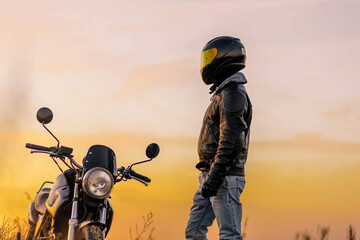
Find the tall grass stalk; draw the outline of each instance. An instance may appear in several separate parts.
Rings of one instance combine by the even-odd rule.
[[[295,240],[327,240],[329,239],[330,227],[323,227],[319,226],[317,232],[317,236],[313,236],[306,231],[302,232],[299,232],[295,233]],[[356,240],[356,233],[351,224],[349,227],[347,233],[346,240]]]
[[[130,226],[130,239],[133,240],[154,240],[153,234],[155,229],[155,227],[151,227],[153,223],[153,213],[150,211],[145,218],[143,215],[143,225],[141,230],[140,232],[137,223],[136,226],[136,235],[134,239],[132,233],[132,229]],[[146,234],[147,232],[147,237],[145,236]]]
[[[18,218],[13,219],[7,218],[9,217],[4,216],[1,223],[0,228],[0,240],[18,239],[17,238],[17,234],[20,233],[21,239],[24,239],[28,229],[28,225],[26,221],[17,217]]]
[[[244,222],[242,233],[242,236],[243,240],[245,240],[247,235],[247,231],[246,233],[248,222],[248,218],[247,216]]]
[[[348,234],[348,240],[356,240],[356,233],[352,226],[353,225],[349,225]]]

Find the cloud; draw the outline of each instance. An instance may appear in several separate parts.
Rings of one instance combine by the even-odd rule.
[[[0,90],[1,94],[0,98],[1,100],[0,119],[3,123],[0,127],[0,131],[4,129],[11,131],[19,131],[24,116],[28,113],[29,105],[31,101],[31,93],[33,81],[32,78],[33,67],[32,62],[32,52],[26,47],[14,46],[8,49],[7,54],[6,64],[4,68],[6,72],[6,76],[3,80],[3,88]]]
[[[358,54],[359,30],[353,27],[353,22],[359,22],[358,6],[355,1],[329,1],[317,0],[295,1],[276,0],[272,1],[210,1],[205,4],[200,1],[136,1],[128,2],[108,1],[106,5],[93,1],[67,2],[6,2],[0,10],[0,26],[1,30],[0,51],[6,51],[13,46],[28,46],[32,54],[34,87],[31,91],[33,108],[44,103],[55,105],[61,115],[67,114],[73,116],[88,115],[94,112],[101,113],[100,121],[95,123],[96,117],[82,122],[92,123],[92,129],[105,119],[114,119],[114,111],[134,111],[142,108],[139,113],[149,113],[143,109],[151,109],[159,115],[158,120],[167,119],[158,125],[167,125],[167,132],[176,134],[186,131],[195,135],[202,115],[208,103],[207,87],[203,85],[199,76],[199,57],[202,47],[209,39],[218,35],[235,35],[242,39],[248,51],[248,66],[244,71],[249,80],[247,87],[254,104],[253,136],[257,139],[280,138],[303,132],[317,132],[350,140],[355,140],[359,132],[345,130],[333,121],[325,121],[323,113],[330,112],[340,107],[336,102],[344,103],[358,94],[358,72],[355,65]],[[187,122],[194,127],[179,130],[169,126],[173,122]],[[130,122],[145,126],[147,120],[140,121],[137,113],[127,114]],[[121,125],[117,119],[105,124],[113,126]],[[122,101],[125,95],[130,95],[136,100]],[[355,126],[355,122],[349,120],[348,125]],[[130,124],[128,128],[137,129]],[[179,116],[180,110],[184,116]]]
[[[348,105],[344,105],[341,107],[336,109],[330,110],[324,113],[323,112],[323,117],[327,119],[332,121],[343,122],[354,122],[360,120],[360,112],[357,104],[346,104]]]
[[[155,88],[160,87],[171,87],[175,88],[181,86],[187,86],[191,87],[194,82],[194,78],[199,78],[197,71],[197,66],[194,59],[180,59],[149,66],[148,66],[141,69],[140,67],[134,71],[134,73],[121,89],[120,91],[114,92],[113,96],[115,100],[117,100],[126,94],[132,94],[138,96],[145,91]]]
[[[314,150],[319,151],[325,153],[339,153],[360,154],[360,143],[356,142],[348,142],[340,141],[336,138],[330,139],[332,138],[324,138],[321,134],[317,133],[305,133],[299,134],[294,136],[290,138],[277,140],[263,141],[256,141],[251,143],[257,147],[267,148],[271,149],[271,148],[275,147],[279,149],[294,149],[300,153],[304,150]]]

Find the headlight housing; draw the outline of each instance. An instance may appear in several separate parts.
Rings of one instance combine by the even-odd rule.
[[[114,180],[113,177],[109,171],[103,168],[99,167],[95,167],[87,171],[83,178],[82,186],[84,191],[89,195],[94,198],[97,199],[102,199],[108,196],[111,192],[114,184]]]

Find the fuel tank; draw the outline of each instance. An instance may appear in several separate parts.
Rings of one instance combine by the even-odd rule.
[[[45,204],[46,208],[53,218],[55,218],[58,211],[61,206],[69,200],[70,194],[70,189],[67,183],[65,176],[61,173],[57,178],[53,186],[52,187]]]
[[[42,188],[37,194],[34,199],[30,205],[29,214],[29,222],[36,224],[39,219],[39,216],[44,214],[46,209],[45,203],[48,197],[51,190],[51,188]]]

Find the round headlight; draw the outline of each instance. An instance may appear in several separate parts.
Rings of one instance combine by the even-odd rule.
[[[98,167],[94,168],[93,168],[86,172],[83,179],[83,183],[82,185],[85,192],[92,197],[97,199],[101,199],[107,197],[110,193],[113,187],[114,183],[113,177],[109,171],[103,168]]]

